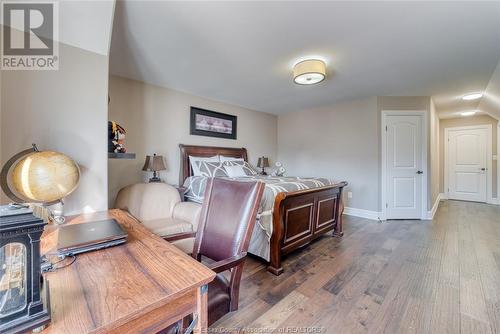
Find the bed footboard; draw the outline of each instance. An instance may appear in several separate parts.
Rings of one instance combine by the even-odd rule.
[[[342,218],[343,206],[341,202],[341,198],[343,189],[347,184],[347,182],[341,182],[335,185],[293,192],[282,192],[277,195],[274,206],[273,219],[273,232],[270,243],[270,264],[267,270],[276,275],[280,275],[283,271],[281,264],[282,257],[287,254],[295,250],[308,244],[312,241],[325,233],[333,230],[333,236],[342,236]]]

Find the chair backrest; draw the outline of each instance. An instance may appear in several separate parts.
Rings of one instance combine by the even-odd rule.
[[[140,221],[152,220],[166,218],[171,218],[175,205],[181,201],[179,193],[176,188],[165,183],[137,183],[125,187],[120,190],[115,201],[115,208],[123,209],[127,211]]]
[[[264,189],[264,183],[260,182],[233,181],[217,178],[212,178],[207,183],[204,200],[200,217],[200,221],[193,251],[193,257],[199,259],[202,255],[216,261],[220,261],[247,252],[249,243]]]

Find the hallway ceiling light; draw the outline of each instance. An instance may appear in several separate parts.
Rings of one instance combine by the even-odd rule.
[[[468,111],[467,112],[463,112],[462,111],[461,116],[472,116],[476,114],[476,111]]]
[[[481,98],[483,95],[483,93],[479,93],[481,92],[477,93],[471,93],[463,96],[462,99],[465,100],[469,101],[470,100],[475,100]]]
[[[294,65],[293,72],[293,76],[295,84],[304,85],[310,85],[318,83],[324,80],[326,76],[326,64],[322,60],[314,59],[308,59],[299,62]]]

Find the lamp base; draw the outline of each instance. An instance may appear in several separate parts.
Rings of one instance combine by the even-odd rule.
[[[160,178],[158,177],[153,177],[149,179],[149,183],[155,183],[162,182]]]

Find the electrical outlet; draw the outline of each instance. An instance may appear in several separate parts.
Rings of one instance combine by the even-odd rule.
[[[349,199],[352,198],[352,192],[348,192],[347,194]]]

